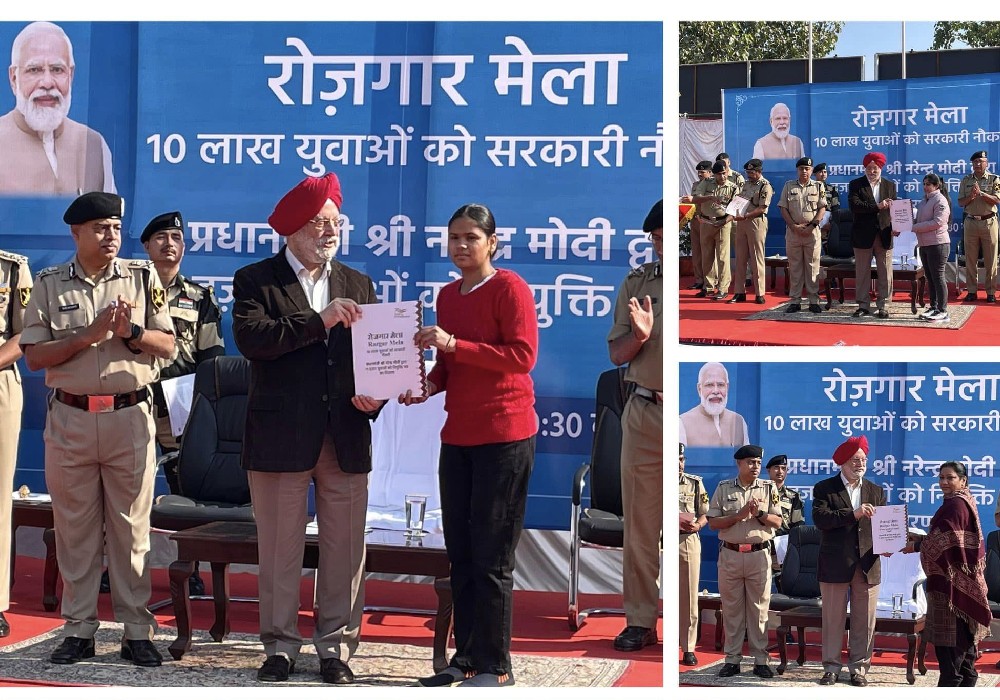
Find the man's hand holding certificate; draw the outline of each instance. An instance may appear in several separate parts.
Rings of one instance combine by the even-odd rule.
[[[890,555],[906,548],[908,527],[907,510],[905,505],[886,505],[874,507],[874,512],[871,517],[873,545],[873,553]]]
[[[421,305],[419,301],[400,302],[365,305],[361,317],[351,323],[355,385],[356,394],[383,400],[394,398],[409,391],[414,395],[426,397],[426,381],[422,351],[414,339],[421,324]]]

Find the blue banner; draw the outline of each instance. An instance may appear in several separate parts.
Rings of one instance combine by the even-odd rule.
[[[540,330],[540,357],[533,375],[537,394],[540,432],[528,512],[529,527],[567,528],[571,475],[590,453],[594,391],[599,373],[610,366],[606,344],[617,289],[628,270],[655,256],[640,226],[651,204],[662,197],[662,23],[490,23],[446,22],[272,23],[267,22],[157,23],[69,23],[62,25],[73,43],[76,67],[70,117],[100,132],[109,147],[117,189],[126,199],[124,257],[145,258],[137,237],[151,217],[180,209],[186,222],[187,248],[182,271],[196,281],[212,285],[223,308],[227,352],[237,353],[230,333],[233,271],[278,251],[283,241],[266,223],[277,199],[306,175],[338,174],[344,194],[340,260],[372,276],[381,301],[421,300],[427,323],[433,323],[437,291],[459,274],[446,255],[446,223],[457,207],[473,201],[488,205],[495,214],[500,242],[496,265],[516,270],[534,290]],[[0,248],[28,255],[34,272],[70,257],[74,245],[60,216],[75,193],[41,197],[22,194],[0,198]],[[41,437],[45,411],[42,374],[29,374],[17,481],[43,489]],[[9,46],[24,24],[1,23],[0,50]],[[14,108],[13,96],[3,96],[0,113]]]
[[[996,172],[1000,156],[1000,74],[983,75],[723,90],[724,141],[736,170],[763,148],[764,176],[774,185],[776,195],[768,214],[770,231],[779,233],[768,237],[767,254],[784,253],[784,224],[776,203],[785,182],[796,177],[793,139],[801,140],[804,153],[816,163],[827,162],[828,183],[835,185],[841,194],[841,207],[848,207],[846,197],[849,180],[863,176],[862,157],[869,151],[880,151],[888,157],[882,175],[896,182],[900,198],[923,199],[922,177],[929,172],[935,172],[946,182],[955,210],[960,179],[971,172],[970,155],[984,149],[989,157],[988,172]],[[790,118],[784,152],[778,150],[778,135],[786,136],[780,119],[771,119],[784,113]],[[952,223],[953,247],[962,234],[960,215]]]
[[[924,363],[725,363],[729,380],[721,400],[698,388],[700,364],[681,363],[679,377],[681,414],[706,401],[709,413],[723,409],[739,414],[747,423],[750,443],[764,447],[763,464],[776,454],[788,455],[787,484],[801,494],[807,523],[811,524],[812,489],[816,482],[840,473],[831,455],[847,437],[865,435],[869,442],[868,469],[865,477],[885,488],[888,504],[906,504],[910,526],[925,530],[943,498],[936,479],[939,465],[947,460],[964,463],[985,533],[995,529],[996,483],[1000,412],[997,408],[1000,364]],[[735,447],[690,445],[686,451],[686,470],[702,476],[710,495],[721,480],[736,478]],[[717,536],[708,529],[704,529],[702,584],[712,588],[716,580]],[[764,468],[760,478],[769,478]]]

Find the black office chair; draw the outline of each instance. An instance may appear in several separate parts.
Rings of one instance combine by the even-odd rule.
[[[578,601],[581,548],[622,548],[624,533],[620,459],[622,438],[621,417],[627,396],[623,367],[604,371],[598,379],[596,394],[596,421],[590,462],[581,466],[575,474],[572,486],[572,494],[568,621],[571,630],[577,630],[589,614],[623,614],[624,610],[598,608],[579,610]],[[590,508],[581,508],[583,493],[588,475],[590,479]]]
[[[854,263],[854,257],[853,248],[851,244],[851,233],[853,225],[853,216],[849,208],[842,207],[831,214],[831,230],[828,239],[821,252],[820,267],[827,267],[839,264]]]
[[[780,591],[772,591],[769,610],[781,611],[804,605],[819,606],[821,601],[818,577],[818,565],[821,533],[817,527],[806,525],[801,525],[790,530],[788,536],[788,546],[782,565],[780,579]]]
[[[196,374],[191,408],[175,459],[177,466],[177,493],[161,496],[152,506],[150,523],[153,528],[174,532],[217,521],[254,522],[247,476],[240,462],[250,376],[249,362],[241,356],[219,356],[205,361],[199,365]],[[169,600],[149,606],[151,611],[170,604]],[[192,600],[211,600],[212,596],[192,595]]]

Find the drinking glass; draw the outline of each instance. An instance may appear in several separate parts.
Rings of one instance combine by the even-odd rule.
[[[901,618],[903,610],[903,597],[902,593],[894,593],[892,596],[892,618]]]
[[[404,503],[405,507],[406,529],[407,536],[416,537],[424,536],[423,528],[427,497],[423,495],[406,495]]]

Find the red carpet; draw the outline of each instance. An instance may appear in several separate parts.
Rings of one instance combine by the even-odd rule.
[[[512,653],[557,656],[626,659],[631,663],[616,685],[623,687],[663,686],[663,647],[659,645],[630,654],[614,651],[611,641],[624,626],[624,617],[605,615],[589,617],[579,631],[571,632],[566,621],[566,595],[562,593],[515,591]],[[44,612],[41,602],[43,560],[19,556],[16,568],[17,578],[12,593],[11,609],[5,614],[12,627],[11,636],[0,641],[1,646],[33,637],[60,626],[62,622],[58,612]],[[362,630],[362,645],[365,640],[432,647],[433,619],[420,615],[372,612],[365,614]],[[436,598],[430,585],[394,583],[372,580],[366,584],[366,604],[374,606],[432,609],[436,607]],[[235,632],[254,633],[257,629],[257,605],[248,603],[233,603],[231,609],[231,629]],[[230,577],[231,597],[256,597],[256,576],[249,574],[237,574]],[[211,626],[214,616],[211,601],[193,601],[192,605],[193,627],[204,630]],[[169,600],[169,585],[166,570],[154,570],[152,601]],[[621,607],[621,596],[588,595],[581,598],[584,606]],[[110,596],[100,595],[99,615],[102,620],[113,620]],[[312,615],[303,610],[300,614],[300,631],[306,639],[312,635]],[[175,624],[171,606],[157,612],[157,622],[171,627]],[[312,579],[302,579],[301,600],[308,601],[312,596]],[[0,668],[0,686],[37,685],[4,678]],[[202,571],[202,575],[210,590],[210,573]],[[662,619],[657,632],[662,639]]]
[[[962,328],[957,330],[922,329],[818,323],[803,324],[770,320],[748,321],[739,319],[757,312],[772,308],[788,301],[784,293],[784,282],[780,271],[776,283],[777,292],[768,288],[765,294],[766,304],[743,303],[733,304],[696,297],[697,290],[689,290],[693,277],[680,278],[679,303],[679,340],[681,344],[750,346],[757,345],[805,346],[831,346],[841,343],[848,346],[993,346],[1000,345],[1000,305],[983,303],[983,291],[978,302],[966,302],[977,306],[976,311]],[[909,290],[904,284],[904,289],[898,290],[893,299],[901,302],[909,300]],[[950,289],[949,304],[958,304],[954,287]],[[848,287],[846,301],[853,301],[853,291]]]

